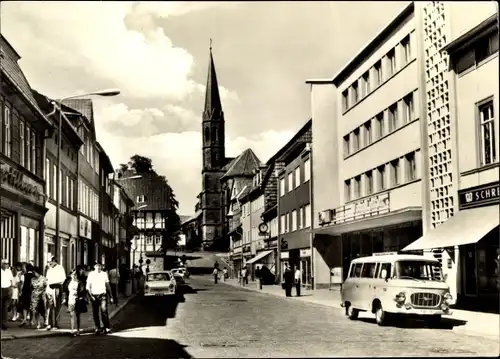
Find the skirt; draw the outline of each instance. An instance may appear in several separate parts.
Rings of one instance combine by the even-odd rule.
[[[14,300],[18,300],[19,298],[19,289],[17,288],[13,288],[12,291],[12,295],[11,299]]]
[[[69,303],[68,306],[68,312],[71,313],[73,312],[77,314],[86,313],[87,313],[87,304],[85,300],[81,299],[77,300],[73,303]]]

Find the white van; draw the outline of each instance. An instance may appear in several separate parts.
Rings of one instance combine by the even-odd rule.
[[[452,303],[452,297],[449,292],[449,287],[442,279],[441,264],[437,260],[418,255],[407,255],[390,253],[354,259],[351,263],[348,277],[342,285],[341,296],[342,306],[346,308],[346,315],[353,320],[357,318],[360,311],[369,311],[375,314],[378,325],[384,325],[392,314],[417,315],[424,316],[435,326],[441,319],[441,315],[451,314],[450,307]]]

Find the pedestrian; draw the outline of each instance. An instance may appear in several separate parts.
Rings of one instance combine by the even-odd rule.
[[[120,279],[120,274],[117,268],[113,267],[108,273],[111,290],[112,297],[116,307],[118,304],[118,286]]]
[[[287,263],[285,268],[284,275],[284,285],[285,293],[287,297],[291,297],[292,295],[292,291],[294,276],[289,264]]]
[[[71,333],[75,336],[80,335],[81,314],[87,312],[86,292],[85,282],[84,284],[82,273],[76,270],[71,273],[71,279],[65,289],[65,299],[64,301],[68,308],[70,315]]]
[[[12,267],[11,272],[12,270],[13,280],[13,285],[11,303],[12,317],[12,321],[15,322],[19,317],[20,316],[18,312],[19,297],[19,293],[22,282],[22,273],[20,269],[18,272],[19,267],[17,265]]]
[[[7,259],[2,259],[1,264],[1,303],[2,307],[1,316],[1,330],[8,330],[6,325],[8,317],[8,310],[12,295],[14,284],[14,280],[13,275],[11,270]]]
[[[301,288],[301,280],[302,274],[300,269],[297,265],[294,276],[295,281],[296,293],[297,296],[300,296]]]
[[[56,257],[52,257],[51,262],[50,260],[46,276],[47,281],[46,298],[46,330],[58,329],[58,318],[60,313],[62,301],[62,287],[67,278],[65,270],[57,261]]]
[[[31,264],[27,263],[22,264],[24,278],[20,294],[20,302],[23,314],[23,319],[20,325],[22,327],[26,325],[32,326],[33,313],[31,311],[32,287],[32,280],[34,276],[33,269],[34,268]]]
[[[218,282],[218,268],[214,268],[213,273],[212,272],[214,279],[214,284],[217,284]]]
[[[242,285],[245,286],[246,286],[247,282],[247,268],[245,267],[244,266],[241,272],[242,281]]]
[[[227,274],[228,272],[226,267],[224,267],[222,272],[222,276],[223,282],[226,282],[227,276]]]
[[[95,330],[96,335],[102,332],[106,334],[111,332],[110,327],[108,311],[108,297],[113,304],[113,299],[111,295],[111,290],[108,275],[106,272],[102,271],[102,265],[97,261],[94,267],[94,271],[90,272],[87,279],[86,288],[92,304],[93,316],[96,329]],[[101,325],[101,319],[102,323],[103,327]]]
[[[31,281],[31,307],[30,309],[36,324],[36,329],[41,329],[46,316],[46,312],[44,304],[44,297],[46,292],[47,286],[47,280],[42,274],[42,269],[38,267],[33,267],[33,277]]]
[[[255,276],[257,280],[259,289],[262,290],[262,274],[260,269],[257,265],[255,272]]]

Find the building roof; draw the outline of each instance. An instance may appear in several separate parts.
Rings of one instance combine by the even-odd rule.
[[[260,161],[253,151],[250,149],[246,149],[236,158],[223,168],[228,170],[226,172],[223,176],[223,178],[233,177],[240,176],[254,176],[254,170],[258,169],[261,165]]]
[[[209,61],[209,65],[207,78],[207,82],[205,96],[205,103],[204,112],[210,117],[216,111],[222,112],[222,108],[219,91],[217,77],[211,47],[210,48]]]
[[[68,99],[64,100],[64,104],[69,107],[79,112],[84,115],[84,117],[88,120],[90,128],[88,129],[93,133],[95,133],[94,115],[93,110],[93,103],[91,99]]]
[[[241,203],[246,203],[247,201],[247,197],[252,190],[254,188],[251,186],[245,186],[236,197]]]
[[[105,151],[102,146],[98,141],[96,144],[99,151],[103,156],[105,160],[104,163],[101,163],[101,167],[105,169],[105,173],[109,174],[114,172],[114,170],[113,166],[109,157]]]
[[[301,136],[302,136],[312,129],[312,119],[309,119],[286,144],[269,159],[266,163],[267,165],[271,165],[272,164],[276,161],[286,152],[298,141],[300,140]],[[300,142],[308,143],[313,141],[311,140],[305,139],[306,140]]]
[[[18,63],[20,57],[19,55],[12,46],[2,34],[0,34],[0,68],[3,75],[14,85],[21,95],[31,106],[40,117],[45,121],[47,125],[51,125],[50,121],[45,116],[34,97],[32,90]]]
[[[186,219],[181,219],[181,224],[183,225],[193,221],[199,218],[202,213],[201,209],[200,211],[199,209],[193,216],[189,217]],[[182,217],[184,217],[183,215]]]

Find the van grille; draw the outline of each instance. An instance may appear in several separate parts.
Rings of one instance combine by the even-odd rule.
[[[433,293],[412,293],[410,299],[411,297],[411,304],[416,307],[437,307],[440,303],[440,295]]]

